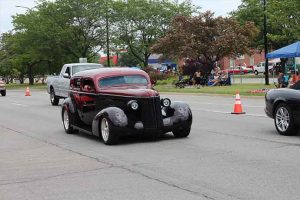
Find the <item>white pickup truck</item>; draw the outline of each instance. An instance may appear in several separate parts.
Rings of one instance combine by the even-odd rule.
[[[260,63],[254,66],[253,69],[255,75],[258,75],[260,73],[264,73],[265,71],[265,62],[260,62]],[[268,66],[269,72],[272,72],[274,64],[275,63],[269,62],[268,61]]]
[[[62,68],[60,74],[57,76],[51,76],[47,78],[47,91],[50,95],[50,101],[52,105],[58,105],[59,101],[60,98],[64,98],[68,97],[69,91],[70,82],[70,78],[77,72],[86,70],[95,69],[103,67],[103,65],[95,63],[72,63],[70,64],[65,64]]]

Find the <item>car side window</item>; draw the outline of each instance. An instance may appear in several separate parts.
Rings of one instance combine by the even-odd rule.
[[[82,81],[81,90],[84,92],[94,93],[95,91],[95,87],[93,81],[90,79],[83,79]]]
[[[69,74],[70,76],[70,67],[67,67],[65,71],[65,73]]]

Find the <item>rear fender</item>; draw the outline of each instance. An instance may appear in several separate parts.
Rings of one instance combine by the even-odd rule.
[[[128,124],[128,119],[126,115],[122,109],[115,107],[109,107],[102,110],[95,116],[93,121],[92,126],[93,135],[99,136],[99,130],[102,117],[105,116],[112,122],[113,126],[118,127],[126,127]]]

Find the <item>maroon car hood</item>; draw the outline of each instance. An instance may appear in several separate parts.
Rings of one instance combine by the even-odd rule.
[[[159,96],[158,92],[154,90],[150,89],[129,89],[115,88],[113,89],[109,89],[101,90],[100,94],[115,95],[127,96],[140,97],[152,97]]]

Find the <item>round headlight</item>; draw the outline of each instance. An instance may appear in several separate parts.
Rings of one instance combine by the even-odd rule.
[[[139,107],[138,103],[136,102],[138,101],[133,100],[131,101],[129,101],[128,104],[132,110],[137,110]]]
[[[169,107],[171,104],[171,100],[167,98],[163,99],[162,100],[162,106],[165,107]]]

